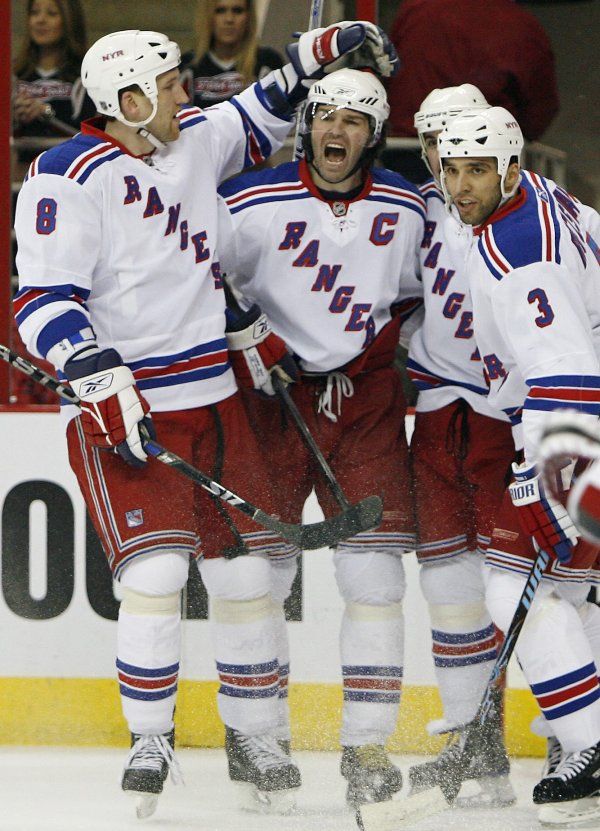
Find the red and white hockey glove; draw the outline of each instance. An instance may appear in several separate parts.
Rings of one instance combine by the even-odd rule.
[[[367,30],[364,22],[344,21],[325,28],[317,28],[308,32],[295,34],[299,39],[285,48],[290,62],[265,76],[260,82],[271,108],[282,117],[290,117],[297,105],[306,98],[311,80],[323,77],[325,73],[324,68],[342,56],[361,46],[367,37]]]
[[[545,487],[550,489],[557,472],[572,459],[577,458],[576,473],[581,470],[569,492],[567,503],[567,508],[577,527],[588,541],[596,545],[600,544],[600,423],[576,412],[562,412],[550,413],[539,446],[540,463]]]
[[[228,308],[226,333],[231,362],[237,379],[240,386],[261,391],[270,396],[276,395],[271,380],[271,373],[275,371],[286,384],[298,381],[299,375],[298,367],[283,340],[273,332],[266,316],[261,311],[258,305],[254,304],[249,310],[236,318]]]
[[[535,467],[526,463],[519,465],[513,463],[512,468],[515,479],[509,486],[509,492],[513,503],[518,509],[520,522],[523,529],[533,540],[535,546],[565,563],[570,560],[579,535],[575,526],[565,507],[550,495],[546,493],[539,474],[535,472]]]
[[[73,358],[65,363],[64,371],[74,392],[79,396],[83,431],[88,444],[98,447],[111,448],[130,464],[136,467],[142,467],[147,459],[140,433],[140,427],[142,423],[150,436],[156,438],[151,419],[148,415],[150,407],[137,389],[132,372],[123,362],[117,351],[111,348],[91,353],[81,359]]]

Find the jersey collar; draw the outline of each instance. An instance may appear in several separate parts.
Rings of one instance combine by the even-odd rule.
[[[344,198],[343,194],[340,194],[339,198],[328,200],[321,193],[313,181],[310,172],[309,166],[305,159],[301,159],[299,163],[299,176],[301,181],[313,196],[331,206],[334,202],[339,203],[343,203],[347,208],[349,204],[353,203],[365,198],[371,190],[373,182],[371,171],[367,171],[367,173],[364,184],[360,191],[354,198],[349,200]]]
[[[126,146],[104,131],[106,124],[106,118],[100,115],[84,121],[81,124],[81,133],[99,138],[117,147],[125,154],[138,159],[144,161],[154,153],[154,150],[149,153],[146,153],[137,155],[132,153]]]
[[[497,209],[481,224],[473,228],[473,234],[477,236],[481,235],[488,226],[500,221],[515,211],[521,208],[525,203],[527,199],[527,193],[524,187],[520,186],[516,194],[506,203],[502,207]]]

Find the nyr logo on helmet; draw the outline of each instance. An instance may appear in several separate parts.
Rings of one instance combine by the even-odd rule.
[[[107,53],[101,57],[103,61],[108,61],[124,55],[124,51],[122,50],[118,50],[113,52]]]

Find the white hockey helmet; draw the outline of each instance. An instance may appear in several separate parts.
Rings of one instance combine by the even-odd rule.
[[[81,77],[83,85],[94,102],[99,113],[113,117],[129,126],[141,128],[156,116],[158,93],[156,77],[179,66],[181,59],[179,46],[163,34],[151,31],[127,30],[113,33],[100,38],[85,54],[81,68]],[[134,84],[139,86],[152,103],[152,113],[145,121],[137,123],[129,122],[122,113],[119,102],[119,91]]]
[[[482,92],[474,85],[467,83],[461,85],[443,88],[437,88],[431,91],[422,102],[418,111],[414,117],[414,125],[419,135],[428,132],[442,130],[447,124],[449,120],[465,110],[486,109],[490,107]]]
[[[371,138],[367,147],[375,147],[381,139],[383,127],[389,116],[390,110],[385,89],[376,76],[367,71],[345,68],[326,75],[323,79],[315,81],[309,89],[305,114],[305,132],[309,133],[316,104],[331,105],[337,109],[345,108],[367,114],[371,125]]]
[[[444,158],[492,157],[496,159],[498,172],[501,178],[501,193],[504,198],[512,197],[518,186],[518,182],[508,193],[505,188],[505,177],[512,158],[516,158],[519,164],[524,141],[520,127],[512,114],[502,107],[491,107],[485,110],[467,111],[456,117],[443,129],[438,138],[438,149],[441,162]],[[444,171],[442,162],[441,183],[447,200],[450,199],[446,190]]]
[[[434,89],[426,96],[414,118],[414,125],[417,132],[421,146],[421,157],[433,176],[437,178],[436,173],[431,169],[426,150],[425,133],[436,132],[444,129],[450,120],[466,110],[486,109],[490,107],[482,92],[473,84],[466,83],[461,85]]]

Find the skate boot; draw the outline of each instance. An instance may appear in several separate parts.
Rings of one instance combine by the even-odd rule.
[[[159,796],[163,789],[163,785],[170,771],[174,783],[183,782],[180,768],[174,756],[174,729],[168,733],[159,735],[146,735],[131,734],[131,749],[125,764],[122,780],[122,790],[136,795],[136,814],[139,819],[147,818],[155,812]]]
[[[415,794],[439,785],[446,796],[460,808],[505,807],[515,804],[516,798],[508,777],[510,767],[504,744],[501,726],[492,719],[480,726],[472,725],[463,732],[452,735],[436,760],[412,767],[409,772],[410,793]],[[463,783],[473,780],[478,784],[478,792],[456,799]]]
[[[546,757],[542,772],[542,779],[543,779],[551,775],[557,770],[563,759],[563,752],[562,747],[557,738],[553,736],[550,736],[546,738],[547,744]]]
[[[343,748],[340,770],[342,774],[348,781],[346,799],[349,806],[355,810],[365,803],[382,802],[392,799],[393,794],[400,790],[402,786],[402,776],[400,770],[392,764],[383,745],[370,744],[361,746]]]
[[[300,771],[292,761],[289,754],[282,747],[282,741],[267,734],[259,736],[247,736],[227,726],[225,744],[230,779],[240,786],[240,805],[243,809],[268,813],[290,813],[295,807],[296,790],[301,786]]]
[[[543,826],[552,828],[586,826],[595,825],[600,819],[600,741],[593,746],[578,752],[566,755],[553,773],[542,779],[535,787],[533,793],[533,802],[541,806],[538,817]]]

